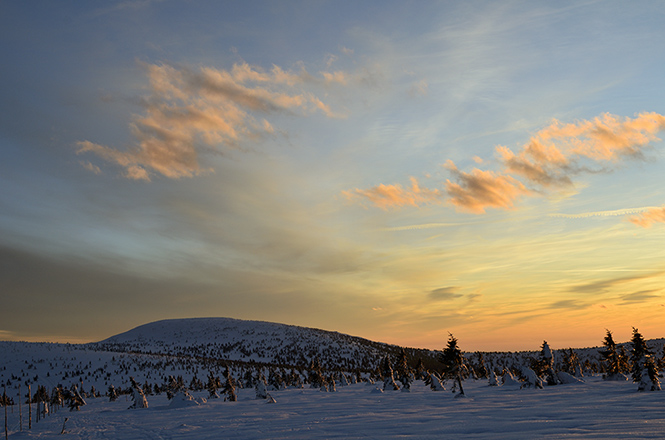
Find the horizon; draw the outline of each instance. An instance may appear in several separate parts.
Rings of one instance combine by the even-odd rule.
[[[665,218],[663,135],[665,128],[664,48],[664,9],[658,3],[588,2],[455,2],[412,4],[401,2],[200,2],[130,1],[79,4],[7,2],[0,4],[0,26],[3,86],[0,91],[0,277],[3,281],[0,340],[94,341],[161,319],[215,315],[323,329],[402,346],[441,349],[452,332],[466,351],[536,350],[545,339],[555,348],[600,345],[608,328],[621,341],[629,340],[634,326],[648,339],[663,337],[663,298]]]
[[[103,341],[154,323],[169,321],[196,320],[214,320],[218,319],[227,320],[257,322],[319,330],[336,333],[341,333],[337,331],[312,327],[297,326],[285,323],[254,320],[246,320],[228,317],[222,317],[203,316],[199,317],[177,318],[168,318],[144,323],[98,340],[94,340],[72,341],[71,339],[60,340],[14,340],[0,339],[0,341],[15,342],[58,344],[62,344],[81,345],[98,343]],[[471,348],[459,346],[463,353],[470,354],[476,352],[537,352],[541,349],[541,345],[534,348],[524,348],[518,349],[506,347],[495,349],[485,349]],[[585,349],[601,348],[605,342],[601,340],[598,344],[586,346],[558,346],[550,344],[548,340],[544,340],[541,342],[547,342],[552,350]],[[438,347],[402,346],[406,348],[421,349],[426,349],[440,351],[444,349],[446,344],[445,343]],[[351,337],[356,337],[380,343],[399,346],[401,345],[379,340],[368,339],[361,336],[342,333]],[[618,345],[627,344],[631,343],[631,337],[624,341],[616,338],[616,335],[612,332],[614,339]],[[665,337],[646,337],[647,342],[655,340],[665,339]]]

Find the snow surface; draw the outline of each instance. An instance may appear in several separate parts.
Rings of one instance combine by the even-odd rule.
[[[242,439],[419,438],[521,439],[542,438],[665,438],[665,395],[658,391],[640,393],[631,381],[605,381],[586,372],[582,382],[570,375],[562,385],[546,386],[542,389],[520,388],[521,382],[514,380],[513,385],[489,386],[489,381],[468,379],[464,383],[466,397],[458,398],[449,391],[433,391],[421,381],[414,382],[409,393],[378,391],[381,384],[362,383],[347,385],[340,379],[335,393],[309,388],[290,388],[270,392],[272,399],[257,399],[254,388],[237,389],[238,402],[226,402],[222,399],[206,399],[208,391],[191,392],[196,400],[169,401],[165,394],[146,396],[150,407],[143,409],[128,409],[131,403],[129,396],[121,395],[116,402],[109,402],[107,397],[86,397],[87,404],[77,412],[53,408],[49,416],[37,423],[33,406],[33,429],[28,431],[27,405],[23,405],[23,431],[20,430],[18,405],[8,407],[10,439],[33,438],[86,439],[201,439],[238,438]],[[385,353],[395,347],[331,332],[274,324],[221,319],[163,321],[143,326],[98,344],[81,345],[13,342],[0,342],[0,385],[5,385],[8,396],[18,402],[18,389],[25,396],[29,384],[34,394],[39,384],[51,389],[61,383],[66,389],[75,384],[89,393],[92,386],[103,395],[110,385],[127,390],[130,375],[140,383],[164,384],[168,376],[183,376],[186,385],[195,374],[204,381],[209,373],[220,375],[224,362],[255,360],[296,359],[301,356],[307,361],[316,355],[349,368],[360,358],[374,367]],[[487,367],[499,371],[504,367],[525,366],[535,352],[483,353]],[[582,361],[598,362],[598,348],[574,349]],[[230,364],[237,380],[249,364]],[[647,341],[658,354],[663,348],[663,339]],[[59,435],[66,417],[65,435]],[[135,350],[140,353],[128,353],[121,350]],[[202,352],[212,357],[197,357]]]
[[[165,396],[149,396],[150,409],[127,409],[128,403],[123,396],[114,403],[105,398],[88,399],[88,404],[78,412],[60,411],[33,425],[33,429],[28,432],[24,406],[24,432],[18,432],[18,412],[10,414],[10,439],[34,438],[81,439],[209,439],[232,438],[247,439],[414,438],[521,439],[544,438],[634,439],[639,438],[662,438],[665,431],[664,395],[659,392],[637,393],[635,384],[628,382],[604,381],[596,376],[581,384],[552,386],[537,390],[487,386],[487,381],[465,381],[466,398],[456,399],[451,392],[433,392],[420,381],[415,382],[410,393],[373,393],[371,388],[360,384],[342,387],[332,394],[309,388],[273,391],[276,403],[268,405],[264,399],[255,399],[253,389],[239,390],[239,402],[225,402],[220,399],[210,400],[198,406],[171,408]],[[65,435],[59,435],[65,417],[69,417]]]

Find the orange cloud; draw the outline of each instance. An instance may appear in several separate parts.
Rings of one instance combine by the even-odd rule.
[[[591,120],[568,124],[562,124],[555,119],[550,126],[537,132],[517,155],[504,146],[497,147],[497,154],[509,173],[525,178],[530,182],[544,187],[572,185],[571,175],[579,172],[580,167],[575,165],[580,159],[585,158],[595,161],[616,161],[622,156],[640,156],[643,150],[649,143],[658,139],[656,134],[665,128],[665,116],[655,113],[640,113],[634,118],[622,118],[608,114],[604,114]]]
[[[633,223],[639,226],[647,228],[656,223],[665,223],[665,207],[661,207],[659,208],[653,208],[636,216],[631,216],[628,220]]]
[[[376,206],[380,208],[385,209],[407,206],[417,207],[426,203],[440,203],[442,196],[442,191],[435,189],[421,188],[418,183],[416,178],[411,177],[411,188],[405,189],[399,184],[393,185],[386,185],[382,184],[366,190],[356,189],[352,191],[343,191],[342,194],[350,200],[357,199],[364,199],[369,201]]]
[[[318,112],[330,117],[341,117],[310,91],[306,91],[298,86],[313,78],[303,69],[297,73],[287,72],[275,65],[270,72],[243,63],[233,65],[232,70],[222,70],[206,67],[195,70],[185,67],[176,67],[164,64],[143,64],[150,83],[150,95],[143,100],[145,110],[144,114],[135,116],[130,128],[136,141],[135,145],[124,151],[87,141],[78,142],[78,154],[92,152],[105,160],[125,168],[124,176],[131,179],[150,181],[150,174],[157,173],[169,178],[191,177],[210,170],[200,167],[199,157],[200,151],[219,151],[224,148],[237,148],[243,141],[259,139],[273,134],[275,130],[267,119],[257,119],[258,114],[284,113],[305,115]],[[335,72],[333,76],[342,77],[344,72]],[[325,74],[319,84],[329,79]]]
[[[508,209],[513,207],[515,199],[532,193],[520,182],[510,176],[496,174],[489,171],[483,171],[476,168],[470,173],[459,171],[453,162],[448,160],[444,166],[451,171],[458,181],[458,184],[447,180],[446,185],[446,190],[450,198],[450,202],[463,210],[478,214],[485,213],[485,208],[499,208]]]

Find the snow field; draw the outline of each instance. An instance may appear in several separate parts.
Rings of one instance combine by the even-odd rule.
[[[489,387],[486,381],[465,381],[466,397],[457,398],[449,391],[433,392],[420,381],[414,382],[411,392],[371,392],[376,388],[362,384],[340,387],[336,393],[328,393],[309,388],[272,391],[276,404],[254,399],[254,389],[242,389],[238,391],[239,402],[225,402],[221,399],[213,399],[202,405],[171,409],[165,395],[148,396],[150,408],[127,410],[131,402],[123,396],[114,403],[105,398],[92,399],[78,412],[70,412],[64,409],[34,425],[32,431],[27,431],[27,407],[24,406],[24,432],[16,432],[18,420],[17,409],[10,416],[10,439],[31,438],[84,439],[217,439],[226,438],[249,439],[323,439],[338,438],[361,439],[405,438],[526,439],[540,438],[631,439],[662,438],[665,434],[665,395],[659,392],[638,393],[633,382],[606,382],[598,377],[590,377],[585,383],[553,386],[539,390],[514,387]],[[64,417],[68,417],[65,435],[59,435]],[[194,393],[195,397],[205,397],[207,393]]]

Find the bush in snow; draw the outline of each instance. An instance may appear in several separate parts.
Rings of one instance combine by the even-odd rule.
[[[169,405],[170,408],[180,408],[192,406],[197,406],[201,404],[206,402],[205,399],[195,399],[184,387],[176,392],[173,396]]]
[[[132,396],[133,404],[129,407],[130,409],[143,408],[148,408],[148,403],[142,388],[134,379],[132,376],[130,379],[132,390]]]
[[[561,371],[557,372],[557,378],[560,384],[568,384],[581,383],[585,382],[583,380],[568,373],[564,371]]]
[[[492,370],[489,374],[489,386],[499,386],[500,384],[498,377],[495,371]]]
[[[501,379],[503,386],[520,386],[521,388],[522,383],[516,379],[513,375],[509,370],[505,370],[504,374],[502,375],[502,379]]]
[[[427,374],[425,381],[425,385],[429,386],[432,391],[445,391],[445,387],[440,379],[437,375],[436,373],[432,372]]]
[[[523,366],[521,372],[523,377],[523,381],[521,387],[522,388],[538,388],[543,389],[543,381],[536,373],[533,369]]]

